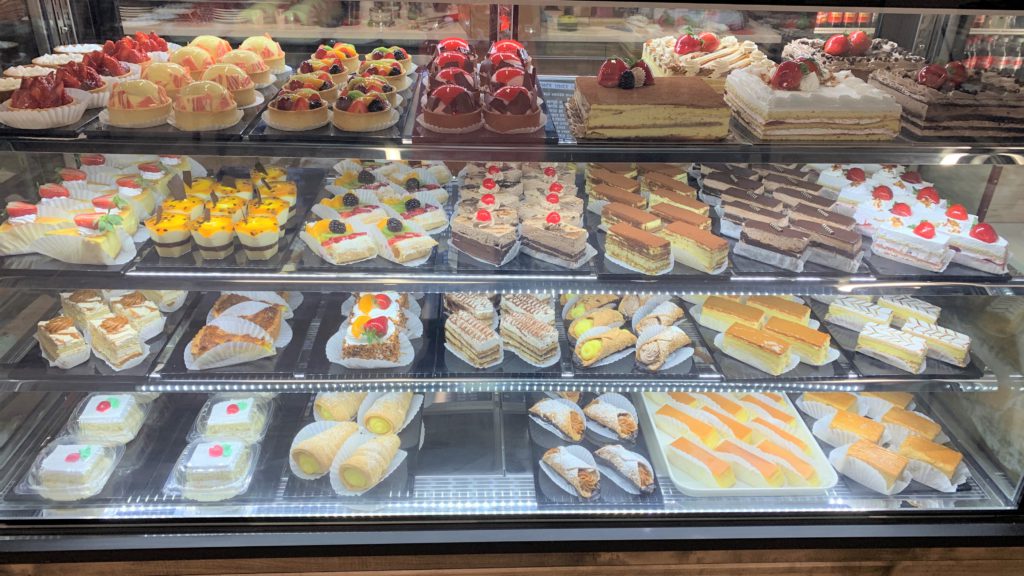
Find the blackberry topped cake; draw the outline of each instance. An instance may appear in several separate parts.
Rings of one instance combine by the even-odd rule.
[[[879,70],[870,75],[870,83],[893,98],[902,106],[904,125],[914,135],[928,137],[1017,137],[1024,133],[1024,88],[1013,79],[990,73],[970,76],[962,63],[954,61],[944,65],[930,64],[917,70]]]
[[[566,105],[571,130],[577,139],[628,140],[722,140],[729,134],[729,111],[720,95],[700,78],[679,76],[655,79],[642,59],[629,67],[623,60],[611,59],[602,64],[598,77],[577,77],[574,94]]]
[[[827,39],[813,38],[802,38],[791,41],[783,49],[782,58],[791,60],[814,59],[833,73],[848,70],[855,76],[866,81],[872,72],[883,69],[896,70],[918,69],[925,60],[898,46],[895,42],[880,38],[871,38],[862,31],[854,31],[848,34],[836,34]]]

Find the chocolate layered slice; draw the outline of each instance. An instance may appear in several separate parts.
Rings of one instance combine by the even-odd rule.
[[[701,183],[702,191],[711,195],[718,196],[723,190],[731,188],[736,188],[759,195],[763,194],[765,190],[764,185],[758,180],[740,177],[735,176],[733,173],[717,172],[705,176]]]
[[[667,203],[703,216],[708,216],[710,208],[709,205],[693,197],[687,196],[673,192],[665,191],[652,191],[650,194],[650,206]]]
[[[641,189],[652,194],[674,194],[695,199],[697,195],[696,190],[691,187],[687,184],[668,175],[657,172],[653,172],[641,175]]]
[[[701,163],[701,174],[706,176],[718,173],[723,173],[730,174],[737,178],[744,179],[756,180],[760,179],[760,174],[745,164],[729,163]]]
[[[659,217],[638,208],[615,202],[611,202],[602,207],[602,224],[606,227],[610,227],[620,222],[624,222],[640,230],[655,231],[661,227],[662,223]]]
[[[636,178],[639,173],[636,163],[630,162],[603,162],[599,163],[595,162],[587,162],[587,171],[594,169],[615,173],[631,179]]]
[[[517,226],[497,223],[491,220],[481,221],[475,215],[463,214],[454,216],[451,225],[451,242],[457,249],[480,260],[496,265],[501,263],[515,245],[517,234]]]
[[[795,230],[789,227],[784,227],[756,221],[748,221],[743,226],[740,240],[749,245],[776,252],[796,258],[800,257],[809,245],[810,235],[804,232]]]
[[[807,234],[810,238],[809,245],[829,252],[838,254],[851,259],[861,252],[862,246],[862,235],[855,231],[839,229],[823,223],[804,220],[793,217],[790,221],[790,226],[793,230]]]
[[[740,202],[742,203],[753,204],[763,209],[779,212],[784,212],[786,208],[785,204],[780,200],[771,196],[763,195],[758,196],[738,189],[731,189],[723,191],[721,198],[723,204]]]
[[[640,192],[640,185],[637,180],[622,175],[618,173],[599,168],[589,167],[586,173],[586,179],[588,190],[598,185],[603,185],[620,189],[635,194]]]
[[[830,212],[836,204],[835,200],[826,198],[806,191],[788,187],[778,187],[771,193],[776,199],[780,200],[787,206],[791,208],[802,204],[815,208],[819,208]]]
[[[704,230],[711,230],[712,222],[709,217],[697,213],[671,204],[662,202],[653,205],[649,208],[650,213],[660,218],[664,224],[668,224],[675,222],[681,222],[698,228]]]
[[[786,226],[788,219],[786,213],[780,210],[772,210],[767,208],[753,200],[737,200],[723,203],[722,207],[724,219],[737,224],[741,225],[749,221],[755,221],[782,226]]]
[[[816,183],[819,176],[818,172],[811,170],[805,170],[802,165],[770,164],[754,165],[751,167],[758,172],[762,178],[774,174],[788,179],[804,181],[810,183]]]
[[[765,189],[769,192],[774,192],[777,188],[785,187],[798,190],[813,195],[820,196],[823,187],[814,182],[805,180],[799,177],[787,176],[776,173],[765,175],[762,179]]]
[[[628,192],[615,187],[602,184],[596,184],[590,191],[590,198],[596,200],[601,200],[609,202],[616,202],[637,208],[642,208],[646,207],[646,201],[640,194]]]
[[[544,254],[573,263],[585,256],[588,236],[587,230],[564,222],[552,223],[543,218],[532,218],[522,222],[522,239],[523,247]]]
[[[686,170],[681,164],[659,163],[641,163],[639,166],[641,177],[647,176],[651,174],[661,174],[670,178],[682,177],[686,174]]]
[[[811,221],[826,225],[836,229],[852,231],[856,223],[854,218],[824,209],[800,203],[790,208],[789,213],[792,220],[798,218],[802,220]]]

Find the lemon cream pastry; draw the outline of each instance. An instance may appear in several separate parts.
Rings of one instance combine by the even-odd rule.
[[[182,130],[192,131],[215,130],[231,126],[238,122],[241,113],[237,109],[237,104],[228,90],[219,84],[211,81],[199,81],[191,84],[182,89],[173,105],[175,126]]]
[[[970,362],[970,348],[971,340],[969,336],[938,325],[924,322],[916,318],[911,318],[902,325],[902,332],[923,339],[927,345],[927,356],[945,362],[961,367],[966,367]]]
[[[233,222],[237,223],[244,218],[247,202],[243,199],[237,196],[227,195],[222,197],[218,195],[216,201],[209,201],[205,203],[206,210],[209,212],[210,216],[231,218]]]
[[[791,351],[796,354],[802,362],[815,366],[823,365],[827,360],[830,350],[831,338],[829,334],[811,328],[805,325],[778,317],[771,317],[764,323],[764,331],[788,343],[791,347]]]
[[[668,460],[671,466],[683,472],[706,487],[711,488],[729,488],[735,485],[736,479],[732,464],[701,445],[684,436],[679,436],[666,449]]]
[[[730,326],[723,334],[722,347],[724,352],[746,363],[775,376],[781,375],[788,368],[790,361],[791,348],[788,342],[766,331],[753,328],[737,323]]]
[[[751,412],[744,407],[742,403],[736,401],[734,397],[728,394],[715,392],[706,392],[698,397],[706,401],[705,404],[716,407],[732,417],[743,422],[750,420],[751,416]]]
[[[55,216],[39,216],[39,206],[19,201],[11,201],[6,204],[6,211],[8,218],[0,226],[0,255],[6,256],[32,253],[30,247],[32,242],[43,235],[48,231],[73,226],[73,222],[65,217]],[[83,206],[82,210],[87,209]]]
[[[186,46],[177,50],[170,55],[170,63],[178,65],[187,70],[192,80],[196,81],[200,80],[205,70],[214,64],[215,62],[208,52],[199,48],[192,46]]]
[[[203,215],[205,205],[202,199],[195,197],[188,197],[179,200],[169,199],[164,201],[161,205],[161,211],[163,215],[181,215],[191,220],[199,219]]]
[[[160,86],[146,80],[131,80],[114,85],[108,104],[107,111],[110,125],[129,128],[136,127],[144,127],[165,122],[170,114],[172,101]]]
[[[896,327],[900,327],[911,318],[916,319],[925,324],[936,324],[942,311],[940,307],[925,301],[906,295],[893,295],[891,296],[880,296],[877,303],[881,307],[890,309],[893,313],[891,324]]]
[[[218,63],[206,69],[202,76],[201,80],[214,82],[227,89],[238,106],[245,107],[255,103],[257,95],[254,81],[240,68],[232,64]]]
[[[574,342],[580,338],[583,334],[592,329],[598,327],[617,327],[622,326],[625,322],[624,316],[617,310],[610,308],[598,308],[591,311],[571,322],[567,330],[569,338]]]
[[[767,459],[781,466],[787,484],[791,486],[816,486],[820,484],[820,477],[815,467],[800,454],[785,445],[769,440],[763,440],[755,446]]]
[[[892,438],[911,436],[919,436],[934,442],[942,432],[941,426],[932,420],[916,412],[893,407],[884,414],[881,419],[882,424],[892,432]]]
[[[922,338],[896,329],[886,325],[870,322],[865,324],[858,336],[856,350],[857,351],[909,372],[917,374],[924,370],[928,346],[926,340]]]
[[[340,62],[348,72],[353,73],[359,69],[360,63],[359,55],[354,45],[348,43],[336,42],[332,44],[322,44],[316,49],[312,55],[313,58],[323,60],[336,60]]]
[[[795,428],[799,419],[797,415],[778,403],[777,401],[767,394],[746,393],[738,399],[751,413],[778,422],[786,428],[791,430]]]
[[[936,469],[947,479],[952,481],[956,475],[963,461],[963,455],[959,452],[943,445],[931,441],[921,436],[912,435],[907,437],[899,446],[897,453],[911,461],[925,464]]]
[[[287,201],[275,198],[262,198],[249,201],[247,208],[247,216],[251,218],[254,217],[267,217],[275,220],[279,226],[283,226],[287,223],[291,209]]]
[[[754,440],[754,429],[735,418],[727,414],[716,406],[706,405],[702,405],[699,410],[712,416],[727,428],[732,436],[741,442],[750,443]]]
[[[274,128],[287,130],[301,131],[314,129],[326,125],[329,120],[329,103],[324,100],[317,91],[307,88],[300,88],[293,91],[289,90],[283,90],[270,102],[264,116]]]
[[[256,216],[247,218],[234,225],[235,232],[249,260],[267,260],[278,253],[280,239],[283,232],[275,219],[264,217]]]
[[[216,61],[220,64],[230,64],[236,66],[245,72],[253,83],[257,86],[265,86],[273,82],[274,77],[269,68],[260,56],[254,52],[246,50],[234,49]]]
[[[145,415],[135,397],[130,394],[93,394],[87,401],[76,421],[79,438],[87,441],[127,443],[134,439],[145,420]]]
[[[584,315],[593,309],[607,307],[614,304],[619,301],[620,297],[614,294],[596,294],[592,295],[582,295],[574,302],[572,307],[568,310],[567,319],[574,320]]]
[[[197,198],[204,202],[210,202],[213,198],[213,194],[219,183],[213,177],[198,177],[193,179],[191,183],[185,183],[185,196],[188,198]],[[224,195],[231,195],[229,194],[218,194],[218,197]]]
[[[88,322],[87,329],[93,349],[97,355],[116,368],[120,368],[143,355],[143,344],[139,333],[131,324],[128,318],[113,313],[108,315],[93,319]]]
[[[824,320],[855,331],[860,331],[868,322],[887,326],[891,323],[893,314],[891,309],[880,306],[856,297],[842,296],[836,298],[829,303],[828,312]]]
[[[334,458],[346,441],[358,432],[359,427],[355,422],[339,422],[296,444],[290,449],[290,457],[295,466],[303,473],[316,478],[320,477],[328,473]]]
[[[379,484],[385,477],[392,462],[398,454],[401,442],[398,436],[394,434],[384,434],[375,437],[360,445],[349,458],[339,464],[336,472],[345,488],[355,492],[362,492],[370,489]]]
[[[654,417],[657,428],[673,438],[687,437],[699,442],[704,446],[712,449],[719,445],[723,439],[724,425],[710,416],[683,405],[670,403],[662,406],[657,410]]]
[[[720,458],[730,461],[737,479],[749,485],[757,487],[781,487],[785,482],[785,476],[781,466],[758,453],[752,447],[740,443],[732,439],[725,439],[715,448],[715,452]]]
[[[404,424],[412,404],[414,394],[410,391],[399,391],[386,393],[376,398],[367,409],[362,422],[366,429],[377,435],[397,434]]]
[[[705,31],[698,33],[685,33],[680,36],[667,36],[645,40],[643,47],[642,58],[650,67],[651,72],[657,77],[668,76],[695,76],[703,79],[720,93],[725,89],[725,79],[731,71],[747,67],[767,59],[766,55],[760,51],[755,43],[750,41],[741,41],[732,35],[720,37],[712,32]]]
[[[868,405],[868,415],[874,418],[881,416],[892,407],[898,407],[904,409],[911,409],[914,398],[913,394],[904,392],[870,392],[867,391],[859,393],[862,401]]]
[[[170,62],[153,62],[146,69],[142,71],[141,79],[151,82],[164,89],[165,93],[173,100],[183,88],[194,81],[192,74],[183,66]]]
[[[115,464],[113,448],[98,444],[75,443],[77,444],[59,444],[42,460],[37,471],[37,475],[40,486],[39,491],[42,496],[54,500],[76,500],[92,496],[100,492],[106,483]]]
[[[560,477],[566,481],[580,498],[587,499],[596,497],[599,493],[601,476],[597,467],[590,464],[563,446],[550,449],[543,454],[542,461],[553,470]]]
[[[191,228],[192,237],[204,259],[216,260],[225,258],[234,252],[234,224],[230,218],[224,217],[211,217],[192,221]]]
[[[285,62],[286,53],[281,49],[280,44],[275,41],[269,35],[265,34],[261,36],[254,36],[246,38],[239,46],[239,50],[246,50],[254,52],[259,55],[270,69],[273,74],[281,74],[287,70],[287,66]]]
[[[67,293],[61,293],[61,306],[63,314],[72,319],[76,326],[84,331],[91,320],[103,317],[110,314],[110,310],[100,291],[89,289],[85,289]]]
[[[224,184],[216,184],[213,190],[217,198],[234,197],[243,200],[247,203],[253,199],[254,195],[254,187],[251,179],[235,179],[233,186],[228,186]]]
[[[360,406],[368,394],[364,392],[338,392],[336,393],[326,393],[318,394],[314,402],[314,411],[320,420],[343,422],[355,420]]]
[[[845,455],[847,460],[855,460],[860,464],[868,467],[878,473],[883,481],[882,487],[887,491],[893,490],[905,475],[909,460],[904,456],[893,452],[875,444],[864,440],[860,440],[849,446]]]
[[[192,240],[190,227],[191,222],[187,216],[179,214],[165,214],[153,216],[145,221],[145,225],[150,234],[157,254],[162,257],[178,257],[190,252],[192,248]]]
[[[335,126],[341,130],[358,132],[373,131],[389,127],[395,116],[395,111],[383,95],[374,93],[366,94],[354,90],[349,92],[343,97],[339,97],[334,106],[332,121]]]
[[[700,323],[705,326],[719,332],[724,332],[731,326],[738,323],[756,329],[762,326],[767,315],[760,309],[720,296],[709,296],[701,306]]]
[[[110,299],[110,307],[113,313],[128,319],[132,327],[145,339],[151,338],[157,335],[164,325],[164,319],[158,306],[149,300],[139,291],[133,291]]]
[[[76,242],[78,254],[75,259],[84,263],[100,263],[116,258],[122,249],[122,241],[117,229],[121,221],[119,217],[94,212],[77,214],[73,220],[75,227],[60,228],[46,231],[42,238],[70,239]]]
[[[765,312],[767,318],[776,317],[805,325],[809,324],[810,318],[810,308],[805,305],[788,298],[780,296],[750,296],[745,303],[748,305],[757,308]]]
[[[575,358],[583,367],[589,367],[612,355],[634,346],[637,340],[636,336],[627,330],[620,328],[612,328],[600,334],[593,334],[578,340],[574,348]]]
[[[56,366],[67,369],[80,364],[88,360],[92,351],[83,336],[75,326],[73,321],[69,316],[59,315],[47,321],[38,322],[35,337],[39,343],[45,358]]]
[[[231,46],[225,39],[210,35],[201,35],[195,37],[187,46],[199,48],[207,52],[215,62],[219,62],[221,58],[232,50]]]

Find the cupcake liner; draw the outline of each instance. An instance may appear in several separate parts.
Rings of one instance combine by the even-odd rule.
[[[408,337],[399,331],[399,355],[397,363],[384,360],[371,360],[359,358],[343,358],[343,345],[346,332],[339,330],[328,341],[326,345],[326,354],[329,361],[343,366],[350,369],[374,369],[403,367],[412,363],[415,357],[415,351]]]
[[[601,400],[629,413],[635,421],[638,421],[637,411],[635,407],[625,396],[613,392],[609,392],[601,395],[596,399]],[[616,443],[624,441],[617,433],[592,419],[586,418],[586,429],[595,434],[608,443]]]
[[[101,194],[98,188],[91,185],[86,181],[82,180],[76,180],[74,181],[62,181],[61,185],[65,187],[70,194],[70,199],[91,204],[92,199]]]
[[[481,128],[484,124],[482,117],[479,122],[466,128],[446,128],[438,127],[428,123],[422,114],[417,116],[416,121],[419,125],[428,131],[443,134],[467,134],[475,131]]]
[[[959,486],[967,482],[971,475],[968,469],[962,461],[958,465],[953,474],[952,478],[948,478],[942,471],[930,464],[922,461],[911,459],[907,466],[907,472],[913,480],[944,493],[955,493]]]
[[[109,126],[113,126],[121,128],[132,128],[134,129],[149,128],[160,126],[167,124],[170,116],[170,114],[164,118],[147,121],[143,121],[131,123],[115,124],[110,121],[109,111],[103,110],[98,115],[99,121],[104,125]]]
[[[805,394],[801,394],[795,403],[800,410],[815,420],[819,420],[830,416],[834,416],[838,411],[836,408],[820,402],[806,399]],[[866,412],[866,408],[858,401],[855,412],[861,416],[865,416]]]
[[[330,469],[321,474],[308,474],[302,471],[291,455],[298,444],[339,424],[338,422],[330,421],[315,421],[305,426],[297,433],[292,442],[288,451],[289,455],[289,467],[292,474],[301,479],[306,480],[315,480],[322,477],[330,472]]]
[[[399,434],[409,426],[423,405],[425,397],[421,394],[414,394],[405,418],[401,424],[393,433]],[[377,400],[388,393],[385,392],[369,392],[363,399],[357,412],[356,421],[362,427],[366,414]]]
[[[105,186],[111,188],[116,188],[116,180],[123,175],[125,171],[120,170],[108,165],[98,166],[90,166],[82,165],[79,169],[86,173],[88,182]],[[106,111],[102,111],[100,115],[101,118]]]
[[[889,410],[895,405],[881,398],[860,395],[858,401],[858,406],[863,407],[865,411],[864,415],[872,419],[879,420]],[[916,402],[912,401],[904,408],[913,411],[916,406]]]
[[[107,254],[87,250],[85,243],[81,238],[74,236],[42,236],[32,243],[31,250],[63,262],[74,264],[112,266],[125,264],[136,256],[136,247],[130,236],[121,227],[115,231],[120,237],[122,248],[118,255],[111,259]]]
[[[533,127],[524,127],[509,131],[500,131],[495,129],[484,121],[484,128],[489,131],[498,134],[508,135],[531,134],[543,129],[547,122],[547,116],[542,112],[540,112],[538,125]]]
[[[11,226],[0,235],[0,256],[9,256],[33,253],[32,244],[46,232],[52,228],[46,225],[34,223],[26,223]],[[68,221],[68,227],[74,226],[73,222]]]
[[[576,490],[573,486],[545,462],[541,459],[538,466],[553,483],[568,494],[586,500]],[[594,468],[599,470],[598,466],[593,456],[590,451],[583,447],[578,445],[571,445],[562,447],[570,454],[578,458]],[[589,500],[596,500],[600,495],[599,487],[592,495]]]
[[[241,120],[244,115],[243,110],[236,109],[233,116],[233,120],[225,122],[219,125],[210,125],[205,127],[201,130],[197,130],[193,132],[203,132],[220,130],[234,126]],[[173,108],[166,122],[179,130],[188,132],[191,131],[179,127],[175,121],[175,113]]]
[[[540,417],[528,412],[529,418],[538,426],[555,436],[562,441],[568,443],[574,443],[574,441],[562,432],[559,428]],[[552,398],[552,399],[566,406],[573,411],[577,413],[584,422],[588,421],[583,411],[582,407],[571,401],[562,397]]]
[[[683,363],[694,355],[695,351],[692,344],[680,348],[668,356],[665,362],[656,372],[664,371]],[[667,330],[683,332],[678,326],[665,327],[659,326],[653,326],[648,328],[638,336],[636,347],[638,349],[642,345],[656,336]]]
[[[362,129],[355,130],[341,127],[333,120],[334,114],[333,110],[331,113],[332,122],[337,129],[344,132],[356,132],[363,133],[380,131],[391,127],[397,124],[400,118],[399,112],[392,107],[391,113],[387,119]]]
[[[407,456],[407,452],[400,449],[396,454],[378,483],[360,491],[352,491],[346,488],[339,475],[340,466],[351,457],[359,446],[375,438],[373,434],[364,430],[360,430],[346,441],[339,451],[331,465],[329,474],[331,485],[337,495],[349,497],[361,496],[383,482],[397,470]]]
[[[909,429],[892,423],[882,422],[886,430],[887,439],[882,443],[893,448],[900,446],[909,436],[914,435]],[[950,441],[949,437],[945,433],[941,431],[932,441],[939,444],[946,444]],[[930,421],[934,422],[934,419],[918,411],[914,411],[913,413]]]
[[[113,371],[118,372],[130,369],[138,366],[144,362],[149,357],[151,350],[148,344],[141,342],[142,351],[141,355],[135,357],[120,366],[117,366],[95,348],[93,349],[93,353],[99,358]]]
[[[664,269],[653,274],[650,274],[623,262],[612,256],[607,251],[603,254],[605,259],[625,269],[649,276],[661,276],[670,273],[674,267],[674,258],[670,258],[668,266]]]
[[[79,365],[89,360],[92,353],[91,348],[87,345],[80,351],[74,354],[66,355],[58,360],[52,359],[48,354],[45,348],[40,343],[40,351],[43,358],[47,360],[49,366],[64,369],[69,369]],[[33,336],[38,342],[38,334]]]
[[[67,94],[74,100],[69,104],[45,109],[19,110],[10,108],[10,100],[0,104],[0,122],[14,128],[30,130],[48,129],[71,125],[79,121],[84,113],[89,102],[89,93],[74,89],[66,89]]]
[[[107,83],[102,90],[85,92],[88,94],[86,109],[101,108],[106,108],[112,91],[112,85]]]
[[[580,363],[580,367],[584,369],[589,369],[608,365],[627,357],[635,352],[635,345],[604,358],[600,361],[589,366],[583,367]],[[600,326],[591,329],[581,334],[577,342],[602,334],[614,328],[607,326]],[[576,356],[574,350],[573,359],[579,365],[579,360]]]
[[[834,417],[834,413],[826,416],[816,421],[812,426],[812,433],[815,437],[832,446],[837,447],[853,443],[860,439],[860,437],[851,432],[843,430],[837,430],[830,427],[832,421]],[[879,442],[880,445],[884,445],[890,442],[890,435],[887,428]]]
[[[277,130],[293,132],[309,131],[321,128],[329,124],[330,122],[330,113],[321,121],[299,127],[285,125],[277,123],[270,115],[264,112],[262,115],[262,119],[265,124],[270,127]]]
[[[252,361],[274,355],[275,352],[272,347],[267,348],[249,343],[237,342],[227,342],[214,347],[200,358],[193,357],[191,344],[185,348],[184,359],[186,367],[190,370],[200,370],[228,366]],[[240,318],[219,318],[214,322],[224,330],[235,334],[246,335],[261,339],[269,342],[270,337],[261,327]]]
[[[258,302],[263,302],[282,305],[286,307],[284,318],[286,320],[291,319],[294,315],[293,311],[299,307],[303,300],[301,293],[297,292],[288,292],[287,299],[276,292],[270,291],[229,291],[222,291],[221,294],[234,294],[242,296]]]
[[[847,458],[847,454],[850,444],[846,444],[838,447],[831,451],[828,456],[829,461],[835,469],[852,480],[873,491],[889,496],[902,492],[911,482],[910,474],[905,470],[895,482],[892,487],[887,487],[885,479],[879,472],[867,464],[859,460]]]
[[[151,51],[147,53],[152,62],[157,63],[164,63],[169,61],[170,53],[161,51]]]

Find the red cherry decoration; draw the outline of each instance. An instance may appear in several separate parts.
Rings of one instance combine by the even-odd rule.
[[[224,452],[223,446],[219,444],[215,444],[209,448],[208,453],[211,457],[218,458],[222,456]]]
[[[97,404],[96,411],[102,413],[107,411],[111,409],[111,404],[108,400],[104,400]]]
[[[904,203],[897,203],[892,206],[891,213],[896,215],[904,217],[910,217],[912,214],[912,209],[908,204]]]
[[[237,404],[233,403],[227,406],[226,410],[227,414],[231,415],[236,414],[240,411],[240,408]]]
[[[559,183],[555,182],[556,183],[552,183],[549,187],[549,191],[552,192],[556,193],[560,193],[564,190],[564,186]]]
[[[550,212],[546,217],[546,222],[552,224],[556,224],[560,223],[561,219],[560,215],[556,212]]]
[[[927,221],[923,221],[914,228],[914,233],[922,238],[931,239],[935,237],[936,231],[934,225]]]
[[[969,214],[963,204],[953,204],[947,209],[946,214],[947,217],[957,220],[967,220]]]
[[[866,181],[866,175],[862,168],[854,167],[847,170],[846,175],[847,179],[852,182],[858,183]]]
[[[479,209],[476,214],[477,221],[484,222],[488,222],[492,220],[492,216],[489,210],[483,209]]]
[[[495,165],[493,165],[488,167],[487,172],[488,174],[493,175],[499,174],[501,171],[499,167]]]
[[[81,458],[79,453],[75,452],[76,453],[71,453],[67,454],[64,460],[68,463],[73,463],[78,462]]]
[[[990,244],[998,241],[999,237],[998,235],[992,226],[986,223],[980,223],[972,227],[969,234],[971,237]]]
[[[548,167],[544,168],[544,174],[549,177],[553,177],[557,174],[556,170],[552,167]]]
[[[940,199],[937,190],[933,187],[927,187],[920,189],[917,195],[917,200],[923,203],[932,205],[940,203]]]
[[[493,190],[497,186],[496,181],[490,178],[483,179],[482,185],[485,189],[489,190]]]
[[[495,204],[496,200],[495,196],[492,194],[484,194],[481,198],[481,203],[485,205],[491,206]]]
[[[881,185],[874,188],[872,192],[872,198],[875,199],[888,201],[893,199],[894,195],[892,191],[888,186]]]
[[[936,64],[929,64],[918,71],[916,78],[918,83],[937,90],[943,87],[948,78],[948,72],[943,66]]]

